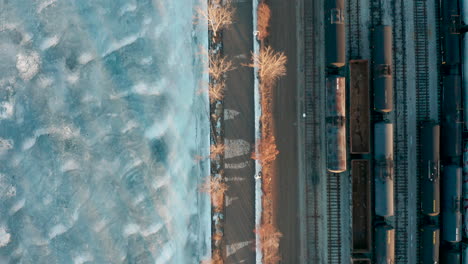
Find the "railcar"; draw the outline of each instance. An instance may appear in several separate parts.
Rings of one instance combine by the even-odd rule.
[[[468,142],[466,142],[464,146],[463,155],[463,172],[462,170],[463,176],[463,215],[464,213],[463,222],[463,229],[464,237],[468,238]],[[467,261],[468,263],[468,258]]]
[[[353,204],[352,211],[352,249],[354,253],[369,253],[372,248],[372,229],[371,220],[372,216],[371,199],[371,184],[370,161],[365,159],[359,160],[351,160],[352,189],[353,187],[352,200]]]
[[[374,128],[374,159],[375,167],[374,165],[375,193],[375,214],[384,217],[394,216],[394,188],[393,184],[394,178],[393,147],[393,124],[386,121],[375,123]]]
[[[462,176],[462,172],[461,167],[454,165],[450,165],[445,167],[444,168],[444,172],[442,180],[442,239],[448,242],[456,243],[461,241],[461,227],[462,221],[461,208],[462,182],[461,180]]]
[[[392,33],[392,26],[380,25],[374,29],[374,37],[373,58],[374,56],[373,73],[374,99],[374,110],[380,112],[384,113],[392,111],[393,107],[393,80],[392,73],[393,69],[392,60],[392,44],[393,40]]]
[[[442,110],[441,134],[442,138],[442,154],[445,159],[450,159],[454,157],[458,157],[461,155],[462,147],[462,140],[463,126],[461,113],[462,105],[462,95],[461,84],[459,75],[445,75],[443,78],[443,89],[441,106]]]
[[[450,249],[442,249],[441,256],[441,264],[461,264],[461,254],[458,250]]]
[[[421,228],[421,234],[420,245],[422,254],[420,254],[420,259],[421,264],[439,264],[439,257],[440,235],[440,231],[438,227],[433,225],[428,225]]]
[[[346,41],[345,36],[345,17],[344,19],[345,9],[344,0],[330,0],[326,1],[325,24],[326,22],[325,28],[326,66],[337,67],[341,67],[345,65],[345,45]]]
[[[394,228],[388,225],[378,225],[375,229],[375,256],[376,264],[394,264],[395,258],[395,235]]]
[[[370,119],[370,108],[369,79],[369,60],[351,60],[349,63],[350,78],[349,91],[350,96],[349,100],[350,104],[349,109],[350,120],[349,124],[350,138],[350,152],[353,154],[366,154],[370,152],[371,144],[370,136],[371,132]]]
[[[346,94],[345,85],[345,78],[343,77],[333,75],[331,76],[327,76],[326,83],[326,100],[327,104],[326,109],[327,153],[327,170],[334,173],[339,173],[346,170],[347,149],[346,148],[346,109],[345,98]]]
[[[352,259],[352,264],[371,264],[371,260],[370,259],[360,258],[358,259]]]
[[[433,121],[428,121],[421,124],[421,135],[420,139],[421,145],[421,159],[420,163],[421,167],[421,176],[420,180],[421,184],[421,210],[424,215],[435,216],[439,214],[440,210],[440,179],[439,175],[440,161],[440,153],[439,149],[440,145],[440,126]]]
[[[441,22],[440,24],[443,50],[442,55],[442,65],[447,66],[460,65],[461,60],[460,53],[461,55],[460,42],[460,31],[461,21],[459,5],[459,0],[451,0],[449,1],[441,1]]]

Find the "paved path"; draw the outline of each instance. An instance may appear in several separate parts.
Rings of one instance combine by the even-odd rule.
[[[229,187],[227,193],[225,221],[226,257],[226,263],[255,263],[255,256],[254,245],[255,235],[253,231],[255,227],[254,188],[254,161],[250,158],[254,143],[254,132],[253,69],[241,66],[242,63],[248,63],[253,44],[252,7],[252,0],[235,1],[233,5],[237,8],[234,18],[234,24],[228,29],[224,31],[223,41],[224,45],[224,54],[232,59],[237,69],[228,73],[227,86],[225,97],[225,142],[226,146],[225,161],[226,167],[225,171]]]
[[[270,5],[272,13],[269,42],[273,49],[280,51],[284,51],[288,58],[287,67],[287,75],[280,79],[274,91],[274,112],[275,130],[277,145],[279,153],[276,164],[278,180],[276,185],[278,189],[277,203],[277,222],[279,229],[283,234],[280,244],[280,251],[282,259],[282,263],[299,263],[300,255],[299,226],[298,183],[299,175],[298,177],[297,128],[297,75],[297,51],[296,28],[296,0],[292,1],[276,0],[270,0],[266,2]]]

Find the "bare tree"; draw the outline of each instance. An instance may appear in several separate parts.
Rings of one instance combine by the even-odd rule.
[[[235,68],[230,60],[226,57],[219,54],[209,54],[209,73],[211,77],[217,80],[221,80],[220,79],[223,75],[229,71],[234,70]]]
[[[258,5],[257,14],[257,26],[258,34],[257,36],[259,40],[262,40],[266,38],[269,34],[268,29],[271,16],[271,11],[267,4],[266,4],[262,2]]]
[[[222,144],[212,144],[210,148],[210,158],[213,159],[217,159],[217,157],[223,154],[224,154],[225,146]]]
[[[202,10],[201,8],[197,8],[197,12],[200,19],[207,21],[209,29],[213,31],[213,35],[216,39],[218,32],[229,25],[233,24],[233,15],[235,11],[230,1],[225,1],[224,5],[220,1],[213,1],[208,4],[207,10]]]
[[[203,192],[209,193],[211,197],[211,201],[213,206],[218,210],[222,209],[224,202],[224,195],[228,188],[227,184],[220,178],[222,177],[213,177],[209,176],[211,177],[207,177],[206,181],[200,186],[200,191]]]
[[[260,247],[262,251],[263,255],[263,263],[271,264],[270,263],[274,264],[278,263],[281,259],[279,253],[279,242],[282,235],[273,225],[268,223],[269,224],[262,224],[259,229],[254,231],[259,234],[260,238]]]
[[[214,249],[212,253],[212,258],[208,260],[203,260],[202,259],[201,264],[223,264],[223,259],[222,261],[220,250],[218,249]]]
[[[209,95],[210,103],[213,103],[224,98],[224,93],[225,83],[223,82],[219,82],[213,83],[215,82],[210,82],[209,87]]]
[[[260,160],[260,163],[264,166],[270,163],[275,160],[279,152],[277,149],[275,142],[275,137],[273,136],[269,136],[271,137],[261,139],[257,144],[258,144],[258,153],[254,152],[251,157],[256,160]]]
[[[247,65],[251,67],[257,67],[259,72],[259,76],[262,82],[268,85],[275,81],[280,77],[286,75],[286,69],[285,65],[287,61],[287,57],[285,56],[283,52],[275,52],[271,47],[267,47],[261,49],[259,54],[252,53],[252,63]]]

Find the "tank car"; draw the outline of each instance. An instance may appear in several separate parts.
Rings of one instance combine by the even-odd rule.
[[[468,36],[465,32],[462,42],[463,56],[462,55],[463,74],[462,72],[463,79],[462,86],[465,92],[464,93],[464,103],[465,107],[468,106]],[[464,22],[465,26],[465,31],[468,24],[468,1],[464,0],[463,2],[462,0],[462,21]],[[468,111],[464,111],[465,120],[465,126],[468,131]]]
[[[442,181],[442,239],[448,242],[455,243],[461,241],[461,220],[462,222],[461,207],[462,184],[461,180],[462,174],[461,167],[454,165],[445,166]]]
[[[440,126],[436,123],[432,121],[428,121],[421,124],[421,135],[420,139],[421,145],[421,189],[421,210],[424,215],[435,216],[439,214],[440,210],[440,179],[439,175],[440,159],[440,153],[439,149],[440,145]]]
[[[345,12],[344,5],[344,0],[330,0],[326,2],[326,11],[325,15],[326,21],[325,29],[326,53],[326,65],[334,67],[341,67],[345,65],[345,21],[344,16]]]
[[[375,28],[374,33],[374,40],[373,55],[374,59],[373,72],[374,100],[374,110],[383,113],[392,111],[393,107],[393,98],[392,55],[392,27],[390,26],[380,25]]]
[[[440,232],[438,227],[433,225],[428,225],[421,228],[421,237],[420,242],[421,252],[425,252],[420,256],[421,260],[421,264],[435,264],[439,263],[439,256],[440,236]]]
[[[442,101],[441,105],[442,109],[442,127],[441,131],[442,137],[442,154],[445,159],[447,159],[460,156],[462,148],[462,132],[463,127],[461,113],[462,105],[462,99],[460,79],[460,75],[445,75],[443,78],[443,86]]]
[[[345,78],[338,76],[328,76],[326,80],[327,97],[326,116],[327,146],[327,170],[334,173],[339,173],[346,170],[347,149],[346,148],[346,113],[345,96],[346,92],[345,87]]]
[[[460,43],[460,28],[461,22],[460,17],[459,0],[451,0],[449,1],[441,1],[441,21],[440,25],[441,29],[442,45],[443,49],[442,64],[446,66],[459,65],[461,61],[460,52],[461,54]]]
[[[393,159],[393,124],[388,122],[379,122],[374,124],[374,160],[375,164],[374,168],[375,172],[375,214],[384,217],[394,216],[394,195],[393,176],[394,172]]]
[[[378,225],[375,229],[375,258],[377,264],[394,264],[395,254],[395,237],[394,228],[388,225]]]
[[[468,244],[464,243],[460,244],[462,245],[462,254],[461,252],[463,263],[468,263]]]
[[[464,144],[463,157],[463,207],[463,215],[464,215],[463,219],[463,223],[464,237],[468,238],[468,142]],[[468,263],[468,258],[467,261]]]
[[[452,249],[448,249],[444,248],[441,253],[441,262],[439,263],[446,264],[461,264],[461,253],[458,251]]]

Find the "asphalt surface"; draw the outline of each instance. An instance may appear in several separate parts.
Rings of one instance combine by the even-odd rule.
[[[297,145],[298,139],[297,114],[297,81],[298,77],[297,66],[296,14],[296,0],[292,1],[276,0],[268,0],[267,4],[271,7],[272,17],[270,24],[270,35],[268,39],[269,44],[275,51],[283,51],[288,58],[287,65],[287,75],[283,77],[278,81],[274,91],[274,111],[275,133],[277,145],[279,152],[276,162],[277,180],[275,185],[277,196],[274,202],[277,216],[276,222],[280,231],[283,235],[280,241],[280,252],[282,259],[281,263],[300,263],[299,219],[298,182],[298,158]]]
[[[226,263],[255,263],[255,236],[254,232],[255,224],[255,184],[254,179],[255,169],[251,154],[255,142],[254,135],[254,78],[252,69],[241,65],[250,62],[250,55],[253,45],[252,0],[233,2],[237,10],[234,16],[234,24],[223,32],[224,54],[233,60],[236,69],[228,73],[226,83],[225,102],[225,110],[231,113],[231,119],[225,113],[225,139],[234,142],[245,142],[250,146],[250,150],[237,152],[242,154],[225,160],[225,174],[229,188],[227,192],[225,219]],[[237,146],[225,146],[228,148]]]

